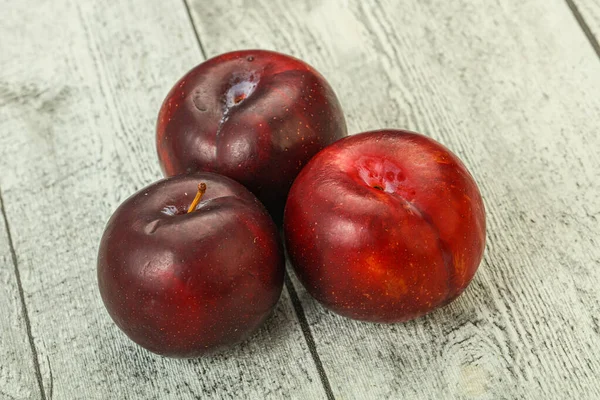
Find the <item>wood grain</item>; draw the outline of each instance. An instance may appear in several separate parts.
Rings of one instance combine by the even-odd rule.
[[[422,132],[444,143],[463,159],[479,183],[486,203],[488,219],[488,244],[485,259],[469,290],[453,304],[428,316],[409,323],[393,325],[359,323],[333,315],[314,302],[295,280],[320,357],[336,397],[345,399],[422,398],[466,399],[573,398],[592,399],[600,397],[600,292],[599,201],[600,161],[597,151],[600,146],[597,118],[600,113],[600,63],[565,3],[540,0],[488,2],[484,6],[476,0],[349,1],[311,0],[293,2],[268,0],[220,2],[192,0],[193,19],[208,56],[239,48],[266,48],[290,53],[308,61],[324,74],[336,90],[345,109],[351,132],[387,127],[403,127]]]
[[[0,185],[22,277],[24,296],[30,314],[32,335],[39,358],[45,399],[201,399],[282,398],[319,398],[325,396],[320,380],[286,290],[274,315],[257,335],[228,353],[197,360],[172,360],[150,354],[132,343],[115,326],[104,309],[97,290],[95,263],[98,243],[106,221],[117,205],[133,192],[161,176],[154,148],[154,123],[162,98],[179,77],[202,59],[182,1],[92,1],[52,0],[38,1],[34,8],[27,2],[0,0],[0,9],[10,11],[0,26],[2,49],[0,61]],[[30,374],[31,351],[27,348],[10,259],[3,254],[0,278],[9,285],[0,289],[1,319],[12,321],[0,331],[11,335],[1,341],[15,347],[0,346],[1,356],[8,352],[9,369],[0,368],[0,385],[8,380],[8,395],[19,398],[35,395],[37,384]],[[0,229],[0,248],[6,249],[6,234]]]
[[[0,216],[0,310],[2,321],[0,328],[0,399],[35,399],[40,397],[40,390],[35,372],[34,357],[28,338],[26,317],[19,291],[18,282],[16,276],[13,255],[4,217],[2,212]],[[3,210],[3,200],[0,193],[0,210]]]

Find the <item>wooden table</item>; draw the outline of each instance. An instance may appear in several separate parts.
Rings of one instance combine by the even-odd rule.
[[[596,0],[409,0],[405,1],[303,0],[189,0],[85,0],[0,0],[0,399],[323,399],[600,399],[600,69],[600,3]],[[452,305],[410,323],[391,325],[360,323],[331,314],[310,298],[295,278],[286,286],[275,315],[254,338],[219,356],[193,360],[175,360],[156,356],[133,344],[116,328],[105,311],[97,289],[95,263],[99,239],[107,219],[123,199],[161,176],[154,148],[154,123],[160,103],[173,83],[192,66],[216,54],[239,48],[267,48],[293,54],[311,63],[329,79],[345,109],[350,132],[398,126],[425,133],[447,145],[463,159],[479,183],[487,207],[488,243],[485,258],[470,288]]]

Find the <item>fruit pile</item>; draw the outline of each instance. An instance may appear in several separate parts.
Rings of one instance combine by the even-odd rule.
[[[160,110],[157,125],[156,143],[160,163],[166,178],[139,191],[121,204],[109,220],[101,241],[98,256],[98,281],[102,299],[113,320],[132,340],[151,351],[171,357],[197,357],[239,342],[256,330],[270,316],[281,294],[286,265],[277,225],[283,225],[286,246],[294,271],[309,293],[322,304],[340,315],[371,322],[400,322],[419,317],[456,299],[471,281],[482,258],[485,244],[485,216],[483,203],[475,181],[458,158],[442,145],[424,135],[398,130],[373,131],[348,137],[342,109],[333,89],[319,73],[301,60],[274,52],[256,50],[227,53],[208,60],[191,70],[169,92]]]

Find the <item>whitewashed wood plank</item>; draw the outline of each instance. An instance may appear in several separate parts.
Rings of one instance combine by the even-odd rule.
[[[584,34],[587,38],[599,58],[600,56],[600,2],[593,0],[566,0],[567,3],[577,21],[581,27]]]
[[[352,1],[310,0],[293,2],[268,0],[221,2],[192,0],[193,16],[209,57],[236,48],[268,48],[294,54],[311,63],[329,79],[345,108],[350,132],[387,127],[403,127],[426,133],[446,144],[463,159],[480,184],[488,212],[488,245],[484,263],[469,289],[457,302],[424,318],[404,324],[378,325],[356,322],[333,315],[311,300],[305,291],[299,290],[319,353],[335,395],[343,399],[422,398],[466,399],[567,398],[600,398],[600,344],[600,304],[599,195],[600,165],[597,117],[600,113],[600,64],[564,2],[508,0],[484,3],[473,0]]]
[[[130,342],[114,325],[102,305],[96,282],[96,257],[98,243],[106,221],[119,203],[139,188],[161,176],[154,148],[154,125],[160,103],[174,82],[186,71],[202,59],[182,1],[94,1],[48,0],[31,3],[0,0],[0,9],[9,10],[0,26],[2,49],[0,59],[0,182],[21,274],[25,298],[31,318],[31,329],[41,366],[45,398],[62,399],[176,399],[207,398],[223,399],[260,398],[323,398],[324,391],[286,290],[274,315],[257,335],[232,351],[200,360],[170,360],[149,353]],[[12,312],[0,308],[0,318],[13,321]],[[18,350],[18,356],[29,359],[31,355]]]
[[[0,328],[0,399],[37,399],[40,395],[40,388],[35,372],[35,359],[28,339],[27,326],[23,304],[21,300],[12,252],[10,246],[10,242],[3,213],[0,213],[0,314],[1,319]],[[4,205],[0,194],[0,211]]]

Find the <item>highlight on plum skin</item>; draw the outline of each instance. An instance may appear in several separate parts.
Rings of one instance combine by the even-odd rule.
[[[375,322],[399,322],[416,318],[445,305],[457,298],[470,283],[482,259],[485,245],[485,209],[477,184],[459,158],[438,142],[417,133],[395,130],[381,130],[354,135],[334,143],[317,154],[301,172],[291,188],[285,210],[284,227],[286,246],[295,272],[310,294],[329,309],[350,318]]]

